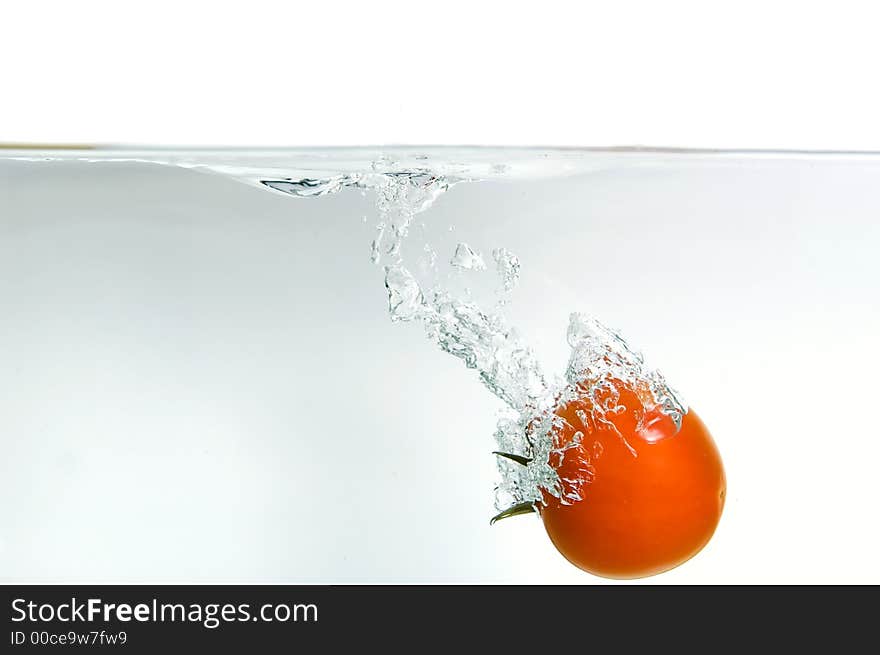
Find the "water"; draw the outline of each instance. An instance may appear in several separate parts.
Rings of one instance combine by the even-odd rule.
[[[610,415],[624,409],[617,404],[616,382],[642,392],[642,413],[658,409],[679,425],[687,407],[658,371],[645,368],[643,355],[632,350],[623,338],[597,321],[574,312],[569,319],[568,341],[572,351],[565,377],[549,383],[534,352],[503,314],[509,295],[518,282],[521,265],[517,256],[501,246],[491,250],[498,276],[495,303],[475,302],[469,281],[458,295],[449,277],[461,282],[466,274],[487,270],[482,253],[463,242],[457,243],[449,261],[453,274],[440,275],[435,248],[425,242],[417,262],[428,274],[421,284],[409,269],[401,250],[414,220],[458,180],[450,180],[432,170],[400,171],[388,160],[373,163],[373,175],[358,176],[352,183],[375,192],[378,218],[377,235],[371,245],[370,261],[377,264],[384,258],[390,262],[384,267],[389,315],[393,322],[421,321],[429,339],[479,373],[483,385],[508,406],[498,423],[495,435],[499,454],[498,466],[502,478],[495,491],[496,518],[525,505],[539,506],[552,496],[565,505],[583,500],[587,474],[560,479],[551,461],[578,445],[583,434],[577,431],[570,443],[554,444],[562,421],[554,412],[559,403],[586,395],[591,401],[591,415],[580,417],[585,430],[598,426],[616,431]],[[284,192],[300,197],[309,197],[342,190],[338,175],[324,180],[286,186]],[[635,458],[636,452],[626,443]]]
[[[441,149],[355,150],[0,152],[0,302],[2,429],[0,580],[387,582],[392,581],[599,582],[569,566],[552,548],[533,516],[489,524],[497,510],[551,488],[576,503],[579,491],[544,466],[547,445],[523,443],[523,424],[605,351],[619,372],[650,383],[650,399],[673,413],[686,409],[678,388],[707,422],[724,456],[729,479],[727,510],[712,544],[694,561],[657,579],[661,582],[880,582],[874,557],[880,540],[871,520],[879,496],[870,483],[878,444],[870,416],[873,371],[877,371],[879,161],[871,156],[775,154]],[[493,455],[492,450],[530,455],[529,468]]]

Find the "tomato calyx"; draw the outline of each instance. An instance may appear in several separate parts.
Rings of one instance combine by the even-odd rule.
[[[520,455],[504,452],[497,451],[493,451],[492,454],[511,460],[526,467],[532,460],[532,458],[527,457]]]
[[[502,511],[494,516],[490,519],[490,526],[498,521],[509,517],[532,513],[536,513],[538,510],[533,502],[523,502],[514,505]],[[513,461],[525,467],[534,460],[531,458],[511,453],[499,451],[492,451],[494,455]]]
[[[515,505],[501,512],[490,519],[490,526],[500,520],[511,517],[531,513],[535,513],[538,511],[534,503],[530,502],[524,502]]]

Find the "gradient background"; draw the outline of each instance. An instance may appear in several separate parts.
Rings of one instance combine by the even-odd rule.
[[[353,190],[313,200],[284,197],[217,176],[148,164],[0,163],[0,582],[606,582],[575,569],[554,551],[538,520],[525,516],[488,527],[495,474],[492,436],[498,403],[462,364],[427,343],[418,326],[390,324],[381,271],[368,260],[374,213],[372,201]],[[551,371],[561,371],[567,358],[565,330],[570,311],[589,311],[624,332],[685,396],[710,427],[725,460],[729,486],[725,513],[716,536],[697,558],[650,583],[880,583],[877,469],[880,444],[875,414],[880,322],[880,158],[713,159],[682,155],[680,161],[659,167],[626,166],[554,179],[458,184],[421,217],[442,259],[459,239],[484,252],[503,245],[521,257],[523,276],[509,313]]]

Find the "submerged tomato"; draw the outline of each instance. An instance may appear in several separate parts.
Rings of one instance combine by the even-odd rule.
[[[727,487],[720,455],[705,425],[692,410],[685,415],[678,432],[672,419],[656,410],[644,415],[641,403],[631,390],[620,387],[618,405],[624,410],[608,417],[615,428],[582,420],[591,410],[588,400],[570,402],[555,411],[567,423],[553,435],[558,445],[567,444],[578,431],[583,434],[580,444],[566,451],[556,467],[561,479],[577,477],[586,480],[581,492],[582,500],[566,506],[548,494],[540,511],[547,533],[558,550],[573,564],[593,574],[614,578],[633,578],[657,574],[679,565],[699,552],[712,536],[722,512]]]

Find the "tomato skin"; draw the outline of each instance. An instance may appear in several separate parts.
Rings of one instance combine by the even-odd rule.
[[[577,414],[585,406],[576,401],[557,409],[556,413],[568,422],[555,436],[559,444],[568,442],[578,430],[584,434],[580,445],[567,452],[556,468],[561,478],[572,477],[586,463],[592,474],[582,489],[582,500],[566,506],[547,494],[540,513],[548,535],[555,546],[571,563],[588,572],[608,578],[637,578],[664,572],[688,560],[703,548],[713,534],[721,516],[726,490],[726,481],[720,454],[707,428],[692,409],[684,416],[678,433],[672,420],[656,410],[640,419],[641,404],[633,393],[623,389],[619,401],[627,410],[611,419],[617,430],[601,427],[584,428]]]

